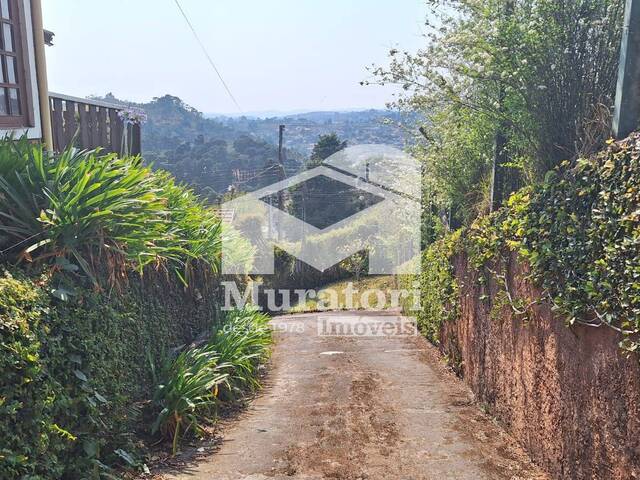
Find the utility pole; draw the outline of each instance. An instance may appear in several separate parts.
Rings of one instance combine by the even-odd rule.
[[[278,154],[278,161],[280,168],[280,180],[283,180],[286,176],[284,165],[284,155],[283,140],[283,136],[285,128],[285,125],[281,124],[279,127],[279,131]],[[280,205],[281,208],[284,205]]]
[[[625,15],[622,36],[615,108],[613,123],[614,134],[618,139],[626,137],[637,128],[640,121],[640,0],[626,0]]]
[[[286,178],[286,174],[284,166],[284,156],[283,137],[285,128],[284,124],[279,125],[278,138],[279,136],[278,145],[278,180],[283,180]],[[285,193],[281,188],[278,193],[278,207],[281,211],[285,211]],[[281,240],[281,225],[278,225],[278,240]]]

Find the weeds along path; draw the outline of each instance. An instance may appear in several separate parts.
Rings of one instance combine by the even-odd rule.
[[[392,327],[407,320],[389,314],[354,312],[341,312],[278,317],[273,322],[278,331],[269,382],[262,394],[240,418],[224,428],[224,438],[217,452],[166,476],[167,479],[193,480],[320,479],[418,480],[427,479],[544,479],[507,434],[473,403],[470,392],[444,368],[434,349],[422,338]],[[359,332],[375,332],[380,325],[386,323],[385,336],[325,336],[327,322],[337,322]]]

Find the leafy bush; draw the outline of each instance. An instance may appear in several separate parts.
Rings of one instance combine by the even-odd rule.
[[[638,351],[640,344],[637,339],[640,332],[640,133],[620,142],[610,142],[606,150],[590,158],[578,159],[573,166],[567,163],[548,173],[543,183],[522,189],[511,196],[505,207],[491,215],[479,218],[464,234],[454,253],[466,252],[471,265],[492,275],[502,288],[503,298],[517,314],[526,314],[528,307],[539,301],[546,300],[565,318],[568,325],[576,324],[611,328],[623,334],[622,346],[630,351]],[[446,250],[442,256],[442,243],[433,245],[426,253],[422,287],[424,319],[436,328],[451,300],[438,290],[438,282],[449,286],[450,267],[442,261],[451,254]],[[512,252],[516,253],[531,266],[531,278],[543,289],[543,299],[515,299],[509,290],[504,269]]]
[[[440,328],[444,322],[456,319],[458,314],[458,287],[452,263],[452,258],[460,242],[461,231],[457,231],[435,242],[424,251],[422,261],[422,271],[420,275],[421,309],[417,316],[417,324],[423,334],[435,344],[439,344]]]
[[[48,379],[40,353],[41,343],[47,333],[46,319],[48,302],[47,295],[29,281],[4,274],[0,279],[0,373],[0,427],[3,437],[0,453],[0,477],[10,479],[30,475],[34,478],[43,478],[47,475],[58,476],[64,468],[56,463],[60,440],[55,431],[52,420],[52,397],[58,390],[55,384]]]
[[[228,374],[223,372],[225,365],[220,365],[215,351],[205,348],[192,348],[180,352],[175,359],[168,360],[158,378],[153,400],[155,405],[161,410],[152,426],[152,433],[161,432],[163,436],[172,438],[173,454],[177,452],[178,442],[180,434],[185,435],[191,430],[197,434],[201,433],[200,421],[203,416],[214,411],[217,403],[218,386],[224,381]]]
[[[159,411],[152,427],[152,433],[160,432],[163,436],[172,439],[173,455],[177,452],[179,439],[192,432],[198,435],[202,433],[202,423],[210,419],[216,412],[220,402],[235,400],[237,396],[258,387],[257,368],[267,354],[271,339],[270,330],[266,324],[268,317],[256,311],[246,309],[231,311],[213,332],[210,339],[202,345],[189,347],[179,352],[175,357],[166,359],[162,370],[155,375],[156,386],[153,401],[155,409]]]
[[[220,393],[220,398],[225,401],[234,400],[238,395],[242,395],[248,390],[253,390],[259,386],[257,368],[267,355],[269,346],[271,342],[271,331],[267,323],[269,317],[255,310],[247,308],[243,310],[232,310],[225,315],[206,346],[219,356],[219,361],[226,366],[229,375],[225,382],[225,386]]]
[[[423,158],[430,198],[442,209],[450,210],[453,223],[469,225],[476,216],[487,212],[492,161],[498,154],[508,180],[499,191],[504,199],[521,184],[539,183],[547,171],[565,160],[589,155],[601,149],[610,134],[610,107],[614,99],[625,1],[619,0],[429,0],[424,47],[413,53],[391,48],[389,65],[373,70],[379,83],[395,83],[404,90],[395,105],[415,115],[418,111],[424,116],[419,145],[414,151],[416,158]]]
[[[218,297],[202,285],[203,299],[194,298],[177,283],[170,284],[157,277],[147,285],[132,277],[127,292],[109,297],[102,292],[76,287],[74,296],[64,303],[50,294],[56,281],[46,276],[29,279],[17,273],[0,277],[0,400],[0,427],[3,433],[0,449],[0,478],[9,480],[23,478],[40,479],[77,478],[98,479],[109,473],[109,466],[131,466],[136,464],[137,439],[145,430],[144,406],[153,394],[152,374],[147,358],[160,359],[163,351],[194,341],[200,332],[210,330],[216,322]]]
[[[97,258],[110,260],[125,255],[143,265],[151,261],[157,252],[154,244],[163,234],[163,204],[155,188],[150,170],[137,158],[120,159],[114,155],[100,156],[95,152],[76,152],[69,149],[57,157],[49,157],[43,151],[41,146],[29,145],[29,160],[23,167],[0,177],[0,192],[2,196],[0,233],[4,234],[3,247],[12,249],[18,259],[39,262],[54,258],[72,259],[88,275],[94,278]],[[22,147],[10,142],[0,143],[0,149],[10,150]]]
[[[171,266],[186,283],[196,261],[209,265],[215,274],[219,269],[221,222],[215,212],[200,202],[190,190],[178,184],[165,172],[154,172],[138,158],[119,158],[114,154],[103,155],[98,151],[78,151],[71,149],[54,156],[45,153],[41,145],[9,140],[0,142],[0,247],[8,259],[39,264],[52,264],[58,269],[81,272],[98,284],[98,279],[106,279],[112,286],[121,283],[131,268],[141,272],[146,265]],[[12,167],[7,158],[19,159]]]
[[[640,134],[634,134],[627,140],[610,144],[609,148],[597,155],[587,159],[580,159],[567,173],[551,172],[540,189],[514,196],[502,220],[496,219],[495,227],[504,233],[506,247],[516,251],[530,263],[534,277],[558,310],[565,315],[569,324],[577,323],[614,328],[626,335],[625,346],[633,351],[638,348],[636,337],[640,330]]]
[[[0,261],[28,267],[0,277],[0,426],[4,435],[0,450],[0,479],[109,478],[112,465],[135,466],[140,430],[144,428],[144,407],[152,396],[154,384],[148,358],[158,361],[163,351],[192,342],[202,331],[210,331],[220,318],[218,280],[221,226],[218,216],[166,173],[152,171],[138,159],[69,150],[55,156],[44,153],[41,147],[23,139],[0,141]],[[114,286],[127,288],[109,289],[95,287]],[[166,274],[174,270],[178,277]]]

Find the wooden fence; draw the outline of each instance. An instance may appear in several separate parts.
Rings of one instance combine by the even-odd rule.
[[[56,93],[49,93],[52,124],[54,151],[62,151],[73,142],[75,146],[81,149],[93,149],[99,147],[103,148],[105,152],[114,152],[122,154],[125,145],[123,140],[125,124],[117,113],[125,107],[115,104],[94,100],[84,99]],[[127,131],[126,137],[129,153],[134,155],[141,154],[141,130],[140,125],[130,125],[126,125]]]

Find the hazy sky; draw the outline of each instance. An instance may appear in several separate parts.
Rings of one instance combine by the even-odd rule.
[[[302,109],[336,109],[382,107],[391,97],[391,88],[374,86],[362,87],[359,82],[369,77],[364,68],[372,63],[384,64],[390,47],[414,50],[422,45],[423,22],[426,12],[424,0],[180,0],[243,111],[288,111]],[[173,0],[43,0],[45,28],[55,32],[54,46],[47,49],[50,91],[78,96],[112,92],[118,97],[139,101],[168,93],[176,95],[203,112],[237,113],[237,109],[227,95],[180,14]]]

